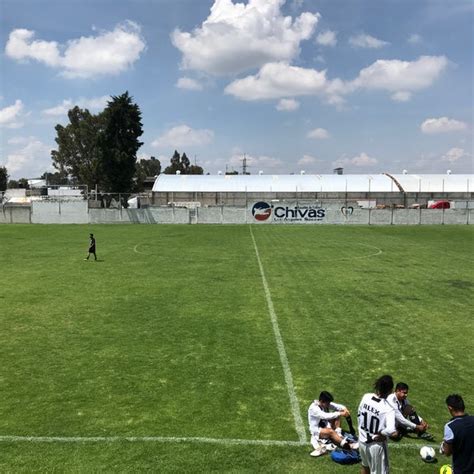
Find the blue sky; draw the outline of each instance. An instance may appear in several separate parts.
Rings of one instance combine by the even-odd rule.
[[[158,157],[166,166],[175,148],[211,173],[240,168],[245,154],[251,173],[331,173],[334,167],[343,166],[346,173],[401,173],[405,168],[410,173],[473,173],[473,2],[469,0],[254,0],[240,2],[233,0],[0,0],[1,41],[0,90],[0,165],[6,166],[11,178],[32,178],[52,169],[50,151],[56,147],[54,125],[67,123],[67,110],[75,105],[95,111],[103,110],[110,95],[118,95],[128,90],[142,111],[144,133],[138,158]]]

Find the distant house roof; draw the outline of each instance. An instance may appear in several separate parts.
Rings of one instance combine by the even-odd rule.
[[[300,174],[295,175],[175,175],[161,174],[157,177],[153,186],[153,192],[275,192],[279,193],[292,192],[398,192],[461,192],[474,191],[474,175],[391,175],[385,174],[361,175],[339,175],[335,174],[321,175]]]

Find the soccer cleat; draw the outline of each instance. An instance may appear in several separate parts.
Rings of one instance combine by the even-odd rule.
[[[318,457],[324,454],[325,454],[326,450],[325,447],[321,446],[317,448],[310,453],[310,456],[314,457]]]
[[[420,433],[418,434],[418,438],[429,441],[433,441],[434,440],[434,436],[431,434],[427,432],[423,432],[425,433]]]

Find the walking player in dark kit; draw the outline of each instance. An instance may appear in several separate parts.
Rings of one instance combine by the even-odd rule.
[[[88,256],[83,260],[89,260],[90,255],[92,254],[94,257],[95,261],[97,261],[96,250],[96,241],[93,234],[91,233],[89,239],[90,237],[89,243]]]

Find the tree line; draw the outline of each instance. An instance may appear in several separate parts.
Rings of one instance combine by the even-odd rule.
[[[143,133],[141,110],[127,91],[119,96],[112,96],[104,110],[97,114],[93,114],[87,109],[82,109],[76,106],[68,111],[68,124],[64,126],[59,124],[55,125],[57,149],[51,152],[52,165],[57,170],[53,173],[46,172],[40,177],[52,185],[70,184],[75,185],[86,185],[91,189],[96,188],[102,192],[123,193],[144,191],[145,178],[158,175],[162,172],[160,160],[154,158],[137,160],[137,152],[143,144],[139,139]],[[164,170],[164,174],[174,174],[178,171],[182,174],[203,174],[203,168],[191,163],[185,152],[181,156],[176,149],[168,165]],[[6,167],[0,167],[0,190],[16,187],[28,187],[28,179],[10,180]]]

